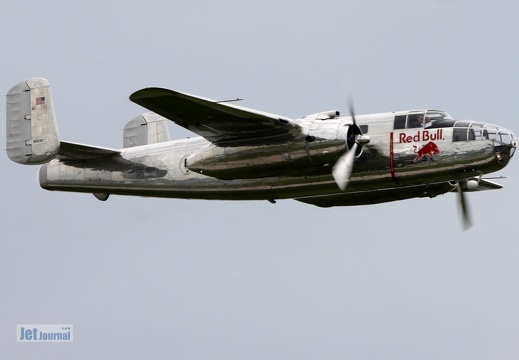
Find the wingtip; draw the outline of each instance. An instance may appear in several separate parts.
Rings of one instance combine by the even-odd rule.
[[[144,88],[136,91],[129,96],[129,99],[134,102],[136,100],[153,97],[162,96],[167,95],[172,93],[174,91],[166,89],[155,87],[151,87],[147,88]]]

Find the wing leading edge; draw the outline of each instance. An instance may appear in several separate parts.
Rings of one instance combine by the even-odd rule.
[[[245,108],[170,90],[161,88],[145,88],[134,93],[130,96],[130,100],[162,116],[218,145],[223,144],[230,145],[235,142],[249,141],[270,138],[291,138],[301,134],[299,125],[289,118],[255,110]]]

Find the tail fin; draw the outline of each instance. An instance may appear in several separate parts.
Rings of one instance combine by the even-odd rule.
[[[7,154],[12,161],[22,164],[42,164],[50,161],[58,154],[60,142],[51,91],[48,81],[42,78],[31,78],[11,88],[8,93],[6,103],[7,114],[6,148]]]
[[[167,124],[168,120],[159,115],[152,112],[148,112],[138,116],[127,123],[124,129],[123,147],[125,148],[166,142],[170,140]]]

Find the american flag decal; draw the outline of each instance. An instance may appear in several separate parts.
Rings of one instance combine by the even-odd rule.
[[[36,105],[44,105],[45,103],[45,97],[40,97],[36,98]]]

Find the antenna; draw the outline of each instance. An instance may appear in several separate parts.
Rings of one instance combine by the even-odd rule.
[[[233,102],[241,101],[244,99],[240,98],[238,98],[234,99],[226,100],[216,101],[216,103],[220,103]]]

